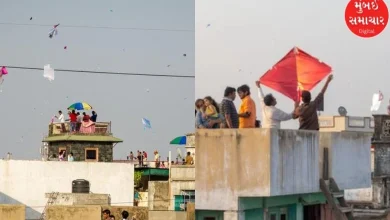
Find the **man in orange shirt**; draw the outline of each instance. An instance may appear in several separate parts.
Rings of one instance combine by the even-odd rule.
[[[242,101],[239,111],[239,128],[255,128],[256,120],[256,108],[255,103],[251,97],[250,96],[250,89],[248,85],[241,85],[237,90],[238,94]]]

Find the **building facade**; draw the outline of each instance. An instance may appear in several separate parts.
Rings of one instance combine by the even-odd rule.
[[[113,149],[116,143],[122,143],[122,140],[113,136],[111,132],[111,123],[97,122],[93,131],[89,133],[71,132],[69,130],[69,123],[64,123],[65,131],[62,128],[61,123],[54,123],[49,126],[49,135],[42,141],[45,143],[41,152],[44,160],[57,158],[60,152],[66,151],[65,159],[68,154],[72,153],[75,161],[98,162],[113,162]]]
[[[195,206],[196,210],[196,219],[203,220],[253,220],[257,219],[278,220],[334,219],[333,208],[327,205],[328,201],[320,185],[320,180],[327,176],[332,177],[337,183],[341,190],[371,187],[370,150],[371,133],[361,131],[321,132],[313,131],[266,129],[226,129],[222,130],[199,129],[196,134],[196,153],[197,157],[195,186],[196,194]],[[323,158],[326,150],[329,159]],[[323,169],[325,163],[327,168]]]

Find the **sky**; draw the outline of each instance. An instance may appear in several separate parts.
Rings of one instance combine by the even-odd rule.
[[[66,1],[21,0],[6,2],[0,9],[0,23],[13,23],[29,25],[0,25],[2,32],[0,36],[0,65],[11,66],[22,66],[42,68],[49,63],[53,69],[67,69],[155,74],[195,75],[195,20],[194,1],[182,0],[166,0],[162,1],[148,0],[139,1],[118,0],[114,1],[88,0],[82,1],[70,0]],[[8,151],[12,153],[14,159],[39,159],[43,135],[47,133],[51,118],[60,110],[66,112],[67,107],[75,102],[84,101],[92,105],[98,115],[98,121],[111,122],[113,135],[125,141],[115,146],[114,159],[125,159],[130,151],[145,150],[151,155],[156,148],[164,158],[168,155],[168,150],[176,151],[176,148],[169,145],[171,139],[194,131],[194,78],[178,78],[110,75],[64,72],[56,72],[54,81],[50,82],[44,78],[42,70],[30,70],[8,69],[9,74],[4,77],[0,95],[0,158],[5,157]],[[103,27],[190,30],[188,31],[148,31],[124,29],[80,28],[65,26],[94,26]],[[58,34],[51,39],[47,35],[52,27],[43,25],[53,25],[60,23]],[[151,121],[152,130],[144,130],[140,120],[144,117]]]
[[[195,95],[197,99],[209,95],[218,101],[222,100],[224,89],[228,86],[238,87],[243,84],[248,84],[251,88],[253,100],[259,105],[255,83],[262,75],[291,50],[295,45],[329,65],[333,68],[334,79],[331,83],[325,95],[325,109],[322,115],[338,115],[337,110],[339,106],[344,106],[350,116],[371,116],[370,108],[373,94],[381,90],[385,96],[380,109],[376,114],[384,114],[390,98],[390,88],[388,84],[390,78],[390,25],[378,36],[368,39],[358,37],[348,30],[344,17],[344,13],[348,0],[315,1],[307,0],[285,1],[270,1],[248,0],[243,1],[225,0],[210,0],[208,1],[196,1],[196,31],[195,35],[196,47],[196,72]],[[293,101],[263,85],[264,92],[273,94],[278,102],[277,107],[286,111],[293,111]],[[282,123],[282,128],[298,128],[298,122],[294,120]],[[321,82],[312,92],[315,96],[325,83]],[[238,109],[241,100],[237,97],[235,104]],[[258,106],[257,115],[261,114]],[[389,8],[390,2],[385,1]]]
[[[370,107],[373,93],[382,90],[385,99],[378,113],[384,113],[390,93],[387,83],[390,79],[390,55],[389,26],[377,37],[368,39],[357,37],[348,30],[344,20],[344,11],[348,1],[321,1],[299,0],[295,1],[221,0],[169,0],[159,1],[153,0],[81,1],[33,1],[21,0],[7,2],[5,6],[0,8],[0,23],[51,25],[60,23],[59,34],[52,39],[48,38],[49,26],[0,25],[2,29],[0,49],[0,65],[39,67],[49,64],[55,69],[71,69],[162,74],[195,75],[197,79],[86,74],[80,73],[57,72],[55,81],[51,82],[43,78],[43,71],[10,69],[1,88],[0,99],[0,158],[10,151],[15,159],[38,159],[43,134],[47,133],[49,120],[60,109],[64,111],[71,104],[78,101],[85,101],[92,105],[97,112],[99,121],[111,121],[113,134],[125,141],[115,146],[114,159],[124,159],[129,151],[146,150],[151,154],[156,148],[164,158],[175,147],[168,144],[171,139],[194,131],[194,100],[209,95],[220,101],[226,86],[239,86],[247,83],[255,93],[254,81],[258,79],[292,48],[297,46],[331,66],[335,76],[325,96],[325,110],[322,115],[335,115],[339,106],[344,106],[351,116],[371,116]],[[286,111],[292,110],[293,101],[264,86],[264,92],[272,92],[278,100],[278,107]],[[191,31],[148,31],[124,29],[77,28],[64,26],[92,26],[124,28],[182,29]],[[152,122],[152,130],[144,130],[141,123],[142,116]],[[282,128],[297,128],[297,121],[282,122]],[[321,89],[323,81],[313,91],[314,95]],[[254,99],[259,107],[259,101],[254,93]],[[236,100],[236,107],[240,105],[240,100]]]

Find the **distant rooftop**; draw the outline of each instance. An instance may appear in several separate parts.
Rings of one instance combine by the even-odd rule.
[[[51,136],[44,138],[43,142],[55,142],[68,141],[72,141],[99,142],[105,142],[120,143],[124,141],[120,139],[112,136],[104,135],[106,136],[98,135],[85,135],[69,134],[66,134],[62,135]]]
[[[54,136],[62,136],[72,134],[90,135],[103,136],[108,136],[112,135],[111,130],[111,122],[97,122],[88,127],[84,127],[80,124],[77,125],[75,131],[71,132],[71,126],[70,122],[66,122],[62,123],[53,123],[49,125],[49,130],[48,135],[49,137]]]

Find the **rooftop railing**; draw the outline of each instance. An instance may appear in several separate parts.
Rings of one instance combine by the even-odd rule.
[[[111,122],[97,122],[92,125],[87,129],[83,129],[81,123],[77,123],[75,127],[74,131],[72,131],[70,122],[66,122],[62,123],[55,123],[49,124],[49,129],[48,136],[67,135],[73,134],[80,135],[111,135]]]

